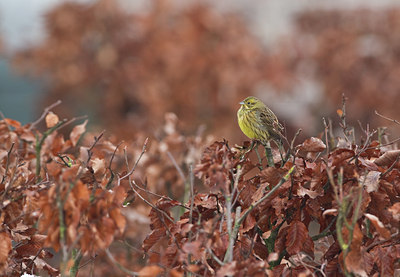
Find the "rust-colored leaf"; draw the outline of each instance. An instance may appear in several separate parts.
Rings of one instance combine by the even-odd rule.
[[[340,164],[344,161],[354,156],[354,151],[349,149],[343,148],[339,148],[329,155],[328,164],[328,166],[336,166]]]
[[[388,211],[392,213],[394,219],[398,221],[400,221],[400,202],[393,204],[392,206],[388,208]]]
[[[400,150],[390,150],[386,152],[381,156],[374,161],[375,164],[379,166],[389,166],[393,164],[393,162],[395,162],[397,158],[400,154]]]
[[[379,245],[375,247],[369,252],[373,255],[374,262],[378,268],[379,276],[394,276],[395,257],[395,253],[396,253],[395,249],[393,246],[385,247],[385,248],[380,245]]]
[[[123,234],[126,224],[126,220],[124,216],[121,214],[121,210],[118,208],[114,208],[109,211],[110,217],[111,217],[118,228],[120,233]]]
[[[82,124],[76,125],[73,129],[70,134],[70,140],[73,146],[76,146],[81,136],[86,130],[86,126],[88,122],[88,120],[85,120]]]
[[[142,277],[149,277],[158,276],[162,271],[163,273],[163,268],[160,267],[156,265],[150,265],[141,269],[138,273],[139,276]]]
[[[146,252],[150,249],[159,241],[163,238],[165,238],[166,230],[162,228],[160,228],[152,231],[144,240],[142,246],[143,250]]]
[[[321,152],[326,149],[326,145],[323,143],[321,139],[314,137],[313,137],[306,139],[299,147],[299,151],[308,152]]]
[[[304,249],[304,244],[308,236],[308,230],[306,226],[300,221],[293,221],[289,226],[288,232],[286,236],[286,244],[285,242],[287,252],[291,255],[294,255],[298,253]]]
[[[221,266],[217,272],[216,277],[232,276],[237,272],[236,269],[236,261],[232,261],[234,262],[223,264],[225,265]]]
[[[0,232],[0,267],[3,267],[7,262],[9,255],[10,252],[12,248],[11,239],[7,233],[5,232]]]
[[[13,119],[7,118],[4,119],[7,124],[15,128],[17,128],[21,127],[21,123],[18,121]]]
[[[364,213],[365,217],[369,219],[375,228],[379,235],[385,239],[389,239],[391,235],[389,230],[387,230],[383,224],[379,219],[377,216],[368,213]]]
[[[350,247],[350,251],[345,258],[344,263],[348,271],[361,276],[367,276],[366,271],[366,266],[362,258],[364,254],[365,250],[362,246],[363,235],[357,223],[353,231],[353,238]],[[349,232],[347,228],[343,227],[342,231],[344,235],[344,238],[348,241]],[[343,260],[343,251],[340,255],[340,259]]]

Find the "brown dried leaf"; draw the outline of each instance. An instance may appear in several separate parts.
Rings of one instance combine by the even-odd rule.
[[[395,257],[394,256],[395,252],[395,248],[392,246],[387,247],[383,248],[383,247],[379,245],[375,247],[370,251],[370,252],[374,258],[374,262],[377,266],[378,268],[379,276],[394,276]]]
[[[160,267],[156,265],[150,265],[141,269],[138,273],[139,276],[142,277],[149,277],[158,276],[162,271],[163,273],[163,268]]]
[[[393,217],[396,221],[400,221],[400,202],[393,204],[389,209],[388,207],[388,211],[392,213]]]
[[[289,226],[287,226],[283,228],[279,231],[276,241],[275,239],[275,244],[274,248],[275,252],[280,253],[286,249],[286,239],[288,232]],[[266,237],[263,233],[263,237],[265,238]],[[270,235],[269,233],[267,237],[271,236]]]
[[[372,161],[369,160],[362,157],[359,157],[358,159],[361,163],[362,165],[366,167],[366,169],[370,170],[371,171],[377,171],[378,169],[378,168],[377,164]]]
[[[367,175],[360,176],[359,178],[359,182],[365,186],[366,190],[368,193],[377,191],[379,187],[379,181],[381,173],[378,171],[369,171]]]
[[[85,120],[82,124],[78,125],[76,125],[73,129],[70,134],[70,140],[73,146],[76,146],[81,136],[86,130],[86,126],[88,122],[88,120]]]
[[[123,234],[126,224],[126,220],[124,216],[121,214],[121,210],[118,208],[114,208],[109,211],[110,216],[113,220],[115,224],[118,228],[120,233]]]
[[[165,238],[166,230],[162,228],[160,228],[152,231],[144,240],[142,246],[142,247],[145,253],[146,252],[150,249],[159,241],[164,238]]]
[[[321,139],[314,137],[313,137],[306,139],[299,147],[299,151],[306,152],[321,152],[326,149],[326,145],[323,143]]]
[[[340,164],[344,161],[354,156],[354,151],[349,149],[344,148],[340,148],[329,154],[328,165],[330,167],[336,166]]]
[[[400,154],[400,150],[390,150],[386,152],[381,156],[374,161],[375,164],[379,166],[389,166],[393,164],[393,162],[395,162],[397,158]]]
[[[51,128],[55,126],[59,121],[59,117],[55,114],[52,112],[50,112],[46,115],[45,120],[47,128]]]
[[[285,242],[287,252],[291,255],[294,255],[298,253],[304,249],[304,244],[307,239],[308,235],[308,230],[306,226],[300,221],[293,221],[289,226],[288,232],[286,238],[286,244]]]
[[[253,203],[254,205],[254,203],[262,198],[265,192],[265,188],[269,185],[268,183],[264,183],[260,185],[257,190],[252,196],[251,198]]]
[[[234,262],[223,264],[225,265],[221,266],[217,272],[216,277],[219,277],[232,276],[237,272],[236,265],[236,261],[232,261]]]
[[[6,118],[4,119],[7,124],[15,128],[17,128],[21,127],[21,123],[16,120],[10,119],[11,118]]]
[[[368,213],[364,213],[365,217],[369,219],[371,221],[375,228],[378,233],[385,239],[389,239],[391,235],[389,230],[387,230],[383,224],[379,219],[379,218],[374,215]]]
[[[0,232],[0,268],[4,266],[7,262],[9,256],[9,252],[10,252],[12,248],[11,239],[7,233],[5,232]]]
[[[362,258],[365,251],[365,249],[361,247],[362,243],[363,235],[357,223],[353,231],[353,238],[350,247],[350,251],[346,257],[344,262],[347,270],[358,275],[367,277],[366,270],[366,266]],[[342,231],[345,237],[348,241],[349,232],[347,228],[343,227]],[[343,253],[340,254],[342,260]]]

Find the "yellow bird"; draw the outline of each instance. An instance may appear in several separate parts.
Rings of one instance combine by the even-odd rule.
[[[253,96],[250,96],[240,102],[241,106],[237,113],[238,119],[238,123],[242,131],[248,138],[260,141],[264,145],[271,139],[276,142],[279,147],[282,145],[282,141],[283,135],[282,136],[283,126],[279,122],[275,114],[261,101],[257,98]]]

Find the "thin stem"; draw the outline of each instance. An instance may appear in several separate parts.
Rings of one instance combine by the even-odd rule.
[[[274,167],[275,165],[273,160],[273,156],[270,143],[268,140],[264,145],[268,164],[269,167]]]
[[[235,241],[236,239],[241,225],[252,210],[262,203],[264,201],[273,195],[278,188],[279,188],[287,181],[294,170],[295,166],[292,166],[289,170],[285,175],[286,176],[282,177],[278,184],[273,188],[265,195],[249,207],[246,210],[242,215],[240,215],[241,211],[241,207],[239,205],[236,211],[236,217],[235,224],[232,231],[229,234],[230,243]],[[231,248],[229,243],[227,252],[224,259],[225,262],[229,261],[230,257],[230,251],[233,251],[233,244]],[[229,211],[226,212],[230,213]]]
[[[131,276],[138,276],[140,275],[136,272],[130,270],[126,268],[122,265],[114,258],[108,248],[107,250],[106,248],[105,252],[112,263],[117,266],[120,270],[127,274]]]

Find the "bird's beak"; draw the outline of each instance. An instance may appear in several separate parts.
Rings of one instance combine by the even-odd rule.
[[[242,101],[238,104],[243,105],[244,105],[244,101]]]

